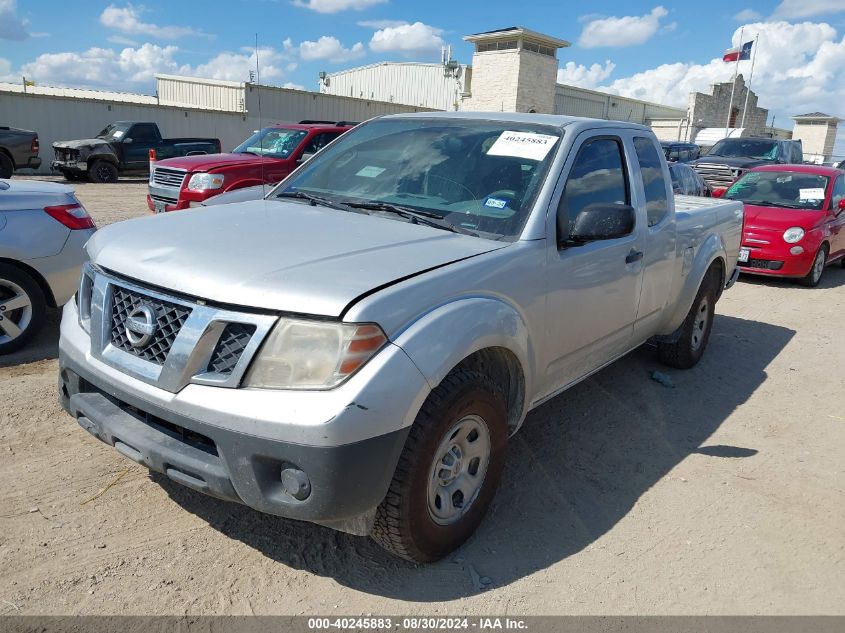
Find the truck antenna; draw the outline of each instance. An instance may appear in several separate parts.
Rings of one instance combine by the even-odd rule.
[[[259,133],[260,135],[263,128],[261,106],[260,81],[259,47],[259,46],[258,32],[255,32],[255,52],[256,74],[256,84],[255,84],[257,96],[258,118],[258,125]],[[263,141],[263,137],[260,146],[262,153],[260,158],[261,162],[262,199],[266,193],[264,167]]]

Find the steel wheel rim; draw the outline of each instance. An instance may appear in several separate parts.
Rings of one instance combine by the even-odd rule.
[[[824,267],[825,257],[824,250],[820,250],[814,262],[813,267],[813,281],[816,282],[820,279]]]
[[[481,491],[490,461],[491,453],[491,442],[490,433],[486,423],[480,416],[473,414],[462,417],[445,433],[434,454],[434,460],[430,470],[428,490],[428,506],[429,514],[433,521],[440,525],[449,525],[459,520],[469,511]]]
[[[699,304],[695,317],[693,327],[691,344],[693,351],[697,351],[701,347],[709,320],[709,301],[705,296]]]
[[[22,287],[10,280],[0,279],[0,345],[16,339],[24,333],[31,322],[33,313],[31,300]]]
[[[102,180],[107,182],[111,180],[111,170],[107,167],[101,164],[97,169],[98,177]]]

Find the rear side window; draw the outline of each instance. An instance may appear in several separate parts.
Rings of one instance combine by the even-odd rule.
[[[643,180],[646,202],[648,226],[655,226],[667,216],[669,210],[665,179],[661,160],[652,140],[644,137],[635,137],[634,144]]]
[[[156,127],[151,124],[136,124],[131,130],[130,134],[135,141],[142,141],[144,142],[157,140]]]
[[[586,207],[595,203],[611,203],[630,204],[627,175],[624,166],[621,140],[613,138],[600,138],[586,142],[580,149],[570,171],[558,208],[558,238],[567,238],[570,234],[570,229],[579,213]]]

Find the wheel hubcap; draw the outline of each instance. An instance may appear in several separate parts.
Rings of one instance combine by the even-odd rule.
[[[428,495],[429,514],[434,521],[441,525],[451,524],[460,519],[469,509],[479,495],[490,460],[491,443],[489,430],[484,420],[478,415],[467,415],[452,426],[443,437],[435,453],[435,458],[430,471]]]
[[[31,300],[23,289],[11,280],[0,279],[0,344],[7,343],[19,337],[28,327],[32,318],[32,309]]]
[[[701,346],[703,341],[709,319],[709,302],[707,298],[703,298],[697,309],[693,327],[691,344],[694,351],[698,350]]]
[[[816,258],[814,265],[813,274],[813,278],[816,282],[820,278],[824,267],[825,257],[824,251],[820,251]]]

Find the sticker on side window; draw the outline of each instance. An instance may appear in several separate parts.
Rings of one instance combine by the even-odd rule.
[[[819,200],[824,199],[825,193],[823,188],[800,188],[799,191],[799,196],[800,200]]]
[[[374,178],[378,176],[385,171],[385,168],[381,168],[376,166],[365,166],[355,174],[357,176],[370,178]]]
[[[504,156],[522,158],[539,161],[543,160],[556,143],[559,137],[535,133],[511,131],[504,131],[488,150],[487,155]]]

